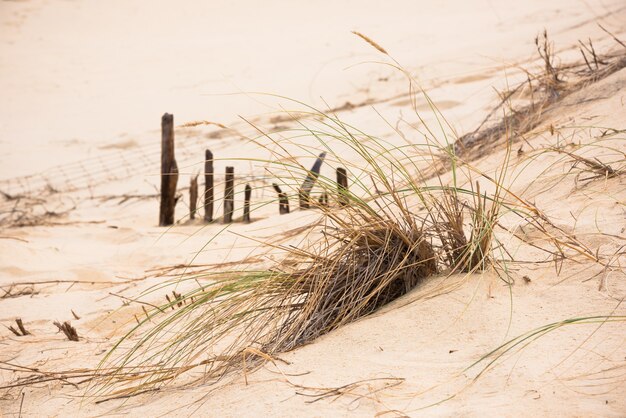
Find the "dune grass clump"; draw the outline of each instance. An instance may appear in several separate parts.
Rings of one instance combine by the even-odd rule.
[[[364,134],[331,115],[316,111],[325,129],[308,127],[304,130],[319,141],[310,154],[315,155],[321,146],[328,154],[326,162],[346,167],[352,183],[349,189],[340,188],[334,180],[320,174],[316,187],[327,198],[321,203],[311,198],[311,211],[316,211],[321,219],[308,227],[309,244],[298,247],[283,247],[285,261],[261,271],[236,271],[219,274],[181,277],[182,281],[202,279],[206,284],[151,311],[118,343],[107,357],[107,384],[122,384],[116,393],[134,392],[156,387],[186,372],[201,366],[200,380],[217,380],[232,370],[248,370],[371,313],[407,293],[429,277],[444,271],[477,271],[492,265],[491,247],[501,196],[477,190],[427,184],[418,167],[424,162],[423,149],[431,146],[392,146],[384,141]],[[298,196],[297,188],[307,176],[307,169],[294,163],[275,163],[287,159],[278,155],[273,160],[276,172],[289,173],[280,179],[284,190],[289,188],[292,196]],[[352,153],[348,162],[339,156],[341,147]],[[132,347],[121,350],[129,341]]]
[[[476,181],[475,189],[471,190],[474,205],[470,206],[459,198],[458,191],[451,189],[444,189],[443,193],[434,200],[434,205],[440,220],[433,225],[437,232],[437,236],[440,241],[447,264],[455,271],[464,272],[484,271],[492,260],[490,253],[493,237],[493,229],[497,224],[501,207],[499,203],[488,205],[492,201],[487,199],[487,195],[480,194],[480,184]],[[464,217],[470,213],[469,238],[466,233],[467,225],[464,221]],[[497,192],[500,187],[496,187]]]
[[[348,229],[341,228],[336,231],[337,247],[324,257],[312,262],[310,266],[292,274],[295,281],[293,289],[297,289],[303,300],[298,313],[281,325],[270,350],[284,351],[301,345],[370,313],[410,291],[422,280],[436,273],[438,269],[434,249],[420,229],[413,224],[400,225],[385,219],[365,219],[363,223],[353,225]]]
[[[351,181],[348,189],[339,186],[334,179],[319,175],[314,193],[327,196],[322,204],[312,197],[310,213],[317,213],[319,219],[308,226],[298,228],[299,234],[309,238],[298,246],[279,246],[284,258],[264,269],[183,276],[175,282],[196,281],[199,287],[152,310],[119,341],[103,362],[105,384],[97,388],[111,396],[122,396],[154,389],[185,374],[184,382],[216,382],[233,372],[247,373],[265,363],[278,361],[280,354],[311,342],[317,338],[374,312],[381,307],[404,295],[432,276],[459,272],[470,273],[498,266],[504,261],[493,252],[502,253],[502,246],[495,232],[503,215],[510,214],[528,220],[536,219],[538,211],[509,192],[505,186],[508,156],[494,177],[469,166],[463,166],[446,143],[396,144],[365,134],[335,116],[309,107],[316,121],[293,130],[292,146],[312,158],[322,151],[327,153],[326,164],[345,167]],[[261,132],[260,136],[281,145],[271,160],[265,161],[276,175],[284,193],[295,197],[309,170],[297,163],[284,138],[278,141]],[[429,168],[446,155],[453,172],[433,178]]]
[[[126,396],[157,388],[184,374],[186,383],[216,382],[233,371],[246,372],[268,362],[277,362],[280,354],[308,343],[319,337],[367,315],[405,294],[433,275],[459,272],[470,273],[495,267],[508,287],[507,270],[502,265],[512,260],[496,232],[497,228],[515,237],[501,222],[504,217],[514,217],[543,231],[549,220],[535,207],[512,192],[507,185],[511,148],[508,140],[505,159],[495,172],[487,174],[464,162],[455,151],[455,136],[442,115],[423,90],[416,88],[414,80],[394,61],[394,65],[408,76],[411,94],[423,94],[437,119],[440,131],[438,135],[424,123],[418,133],[423,142],[410,142],[401,134],[393,141],[371,136],[339,119],[334,113],[322,111],[298,102],[304,109],[293,113],[292,121],[297,127],[278,133],[281,138],[275,138],[256,125],[252,125],[259,134],[254,140],[272,153],[272,159],[254,162],[264,164],[275,178],[267,188],[280,186],[280,199],[299,196],[298,188],[311,173],[297,161],[299,156],[312,157],[325,152],[327,164],[345,168],[351,183],[349,188],[341,187],[331,178],[319,174],[316,187],[326,198],[311,200],[311,208],[319,212],[319,220],[297,230],[308,238],[301,245],[280,247],[283,259],[265,269],[182,276],[175,282],[194,281],[198,287],[150,311],[117,343],[104,359],[97,393],[112,396]],[[550,257],[568,257],[568,252],[595,259],[573,236],[562,239],[546,234],[546,244],[532,243],[534,247],[547,251]],[[374,48],[388,55],[378,44],[368,41]]]

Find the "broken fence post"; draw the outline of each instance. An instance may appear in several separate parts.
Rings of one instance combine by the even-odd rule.
[[[231,223],[234,210],[234,167],[230,166],[227,166],[225,172],[225,182],[224,205],[224,223]]]
[[[289,207],[289,201],[287,195],[283,193],[279,186],[275,183],[272,184],[272,185],[274,189],[278,194],[279,202],[279,213],[282,214],[288,214],[290,210]]]
[[[17,327],[17,329],[12,326],[9,326],[8,329],[15,335],[19,337],[28,335],[32,334],[30,332],[26,330],[24,326],[21,318],[16,318],[15,320]]]
[[[300,209],[308,209],[310,206],[310,193],[319,175],[322,164],[327,153],[322,152],[318,157],[315,162],[304,181],[299,191]]]
[[[198,175],[196,175],[190,178],[190,219],[195,219],[196,210],[197,210],[198,187]]]
[[[348,190],[348,186],[347,173],[345,168],[339,167],[336,169],[337,187],[338,188],[339,204],[343,206],[347,205],[348,199],[346,195]]]
[[[243,212],[243,222],[248,223],[250,222],[250,204],[251,192],[251,188],[249,184],[246,184],[245,189],[244,205]]]
[[[204,218],[206,222],[213,222],[214,189],[214,178],[213,159],[213,155],[211,151],[207,149],[205,152],[205,163],[204,170],[205,182],[204,205]]]
[[[328,195],[326,191],[323,191],[321,195],[320,195],[318,199],[318,203],[320,207],[327,206],[328,206]]]
[[[178,178],[178,170],[175,158],[174,141],[174,128],[173,115],[166,113],[162,116],[162,143],[161,166],[161,194],[160,199],[159,226],[166,226],[174,224],[174,216],[176,201],[176,189]]]

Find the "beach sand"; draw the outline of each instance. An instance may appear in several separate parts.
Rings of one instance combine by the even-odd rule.
[[[368,133],[394,142],[394,127],[415,125],[406,78],[350,31],[360,31],[382,45],[420,83],[459,135],[474,130],[499,100],[497,92],[525,79],[521,68],[541,69],[532,40],[546,28],[562,62],[582,59],[575,43],[591,38],[597,51],[620,47],[597,23],[626,40],[626,9],[622,2],[522,1],[379,2],[235,2],[90,1],[0,0],[0,207],[5,224],[0,224],[0,324],[0,416],[582,416],[624,416],[626,412],[626,325],[622,322],[564,326],[507,355],[474,380],[485,364],[467,368],[504,342],[549,323],[589,316],[626,315],[624,270],[582,260],[558,264],[523,246],[508,249],[521,261],[511,269],[514,285],[506,287],[494,271],[446,278],[458,284],[435,298],[431,292],[444,277],[435,278],[381,310],[288,353],[254,373],[232,376],[217,385],[167,386],[156,392],[99,403],[85,395],[86,383],[75,377],[7,388],[20,378],[96,368],[112,345],[143,312],[141,303],[162,304],[171,287],[137,302],[140,292],[188,272],[209,273],[238,266],[269,265],[281,256],[257,245],[317,219],[316,211],[298,211],[279,216],[276,204],[253,208],[251,224],[237,222],[223,232],[224,224],[186,220],[189,178],[203,170],[204,149],[213,150],[220,195],[225,165],[234,165],[237,172],[235,218],[240,220],[244,182],[261,185],[268,173],[264,165],[228,158],[269,159],[270,152],[247,139],[257,135],[248,121],[274,131],[298,126],[280,113],[302,108],[283,96],[322,108],[335,108],[338,116]],[[574,167],[556,154],[527,159],[524,153],[560,142],[583,143],[608,135],[605,145],[623,155],[626,150],[626,68],[566,97],[542,116],[539,124],[514,146],[512,188],[589,248],[623,266],[626,222],[624,177],[602,178],[581,185],[573,175],[549,187],[536,177],[568,173]],[[181,199],[176,208],[179,223],[170,228],[158,227],[161,114],[174,113]],[[471,163],[486,173],[494,173],[506,156],[501,143]],[[69,342],[51,321],[71,321],[82,340]],[[31,335],[18,337],[6,329],[19,317]],[[437,123],[427,101],[416,103],[426,123]],[[274,198],[270,187],[252,191],[253,203]],[[538,231],[524,230],[530,242],[542,242]],[[219,123],[189,127],[179,126],[199,119]],[[175,287],[180,293],[196,286],[186,281]],[[333,177],[333,167],[325,165],[322,174]],[[298,234],[284,241],[298,246]],[[600,147],[586,157],[603,156]],[[319,395],[341,386],[327,398]]]

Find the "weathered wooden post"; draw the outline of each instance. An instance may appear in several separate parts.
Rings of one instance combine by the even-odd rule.
[[[345,168],[340,167],[336,169],[337,184],[339,199],[339,205],[344,206],[348,203],[348,199],[346,195],[348,190],[348,186],[347,173]]]
[[[275,183],[272,184],[272,185],[274,189],[278,194],[279,202],[279,213],[282,214],[288,214],[290,210],[289,209],[289,201],[287,195],[283,193],[279,186]]]
[[[328,206],[328,195],[326,191],[323,191],[321,195],[320,195],[318,199],[318,203],[320,207],[327,206]]]
[[[178,170],[175,158],[174,139],[174,128],[173,115],[166,113],[162,116],[162,144],[161,167],[161,194],[160,199],[159,226],[166,226],[174,224],[174,217],[176,201],[176,189],[178,178]]]
[[[196,175],[190,178],[190,219],[195,219],[196,210],[197,210],[198,187],[198,175]]]
[[[315,162],[304,181],[299,191],[300,209],[306,209],[310,208],[310,193],[319,175],[322,164],[327,153],[323,152],[318,156]]]
[[[230,166],[227,166],[225,172],[225,182],[224,205],[224,223],[231,223],[234,210],[234,167]]]
[[[204,205],[204,218],[206,222],[213,222],[214,189],[214,176],[213,159],[213,155],[211,151],[207,149],[205,152],[205,163],[204,170],[205,182]]]
[[[244,199],[243,218],[243,222],[248,223],[250,223],[250,204],[251,192],[251,188],[249,184],[246,184],[245,189]]]

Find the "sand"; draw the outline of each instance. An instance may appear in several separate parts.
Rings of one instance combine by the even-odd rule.
[[[174,113],[176,125],[197,120],[217,121],[230,129],[210,125],[175,129],[181,189],[203,168],[204,149],[209,147],[218,158],[270,158],[269,153],[247,140],[255,131],[239,116],[276,131],[293,123],[276,118],[280,110],[299,108],[292,102],[253,91],[285,96],[321,107],[337,107],[339,116],[367,132],[392,141],[397,136],[385,121],[415,123],[403,74],[380,63],[385,58],[349,32],[356,29],[375,39],[418,79],[459,134],[473,130],[499,99],[495,92],[524,78],[518,67],[539,68],[532,39],[547,27],[561,60],[580,59],[576,40],[591,38],[599,51],[617,46],[595,23],[626,39],[623,2],[515,1],[394,2],[383,7],[376,2],[246,3],[189,1],[176,6],[164,1],[25,1],[0,1],[0,183],[2,216],[16,208],[27,208],[26,216],[9,218],[13,224],[0,224],[0,322],[7,327],[20,317],[32,335],[17,337],[4,327],[0,331],[0,361],[46,372],[93,368],[143,309],[134,299],[143,291],[185,271],[216,271],[243,262],[268,265],[281,254],[265,253],[254,240],[268,240],[315,219],[316,213],[296,211],[279,217],[276,206],[254,208],[252,224],[237,223],[215,237],[224,225],[182,221],[171,229],[157,227],[161,114]],[[440,277],[371,315],[281,357],[282,361],[244,377],[237,375],[217,386],[167,387],[155,393],[96,404],[85,396],[85,386],[56,380],[0,391],[0,416],[107,416],[111,415],[186,416],[617,416],[625,416],[626,326],[624,322],[565,326],[508,355],[474,381],[484,364],[466,369],[500,344],[543,325],[575,317],[625,314],[626,281],[623,271],[585,262],[556,266],[525,247],[513,248],[516,257],[529,262],[514,265],[515,284],[509,289],[493,272],[451,278],[459,283],[451,292],[430,297]],[[594,181],[581,188],[574,175],[548,189],[546,182],[533,183],[538,175],[559,175],[571,169],[553,154],[527,161],[522,152],[515,162],[515,188],[591,249],[624,264],[625,199],[624,176]],[[607,129],[626,129],[626,70],[622,70],[570,96],[544,116],[541,124],[525,137],[524,152],[560,141],[587,142]],[[261,182],[266,171],[262,165],[239,161],[232,163],[247,182]],[[474,163],[484,172],[493,172],[503,160],[504,149],[497,147]],[[68,342],[51,322],[71,320],[82,340]],[[38,373],[0,369],[1,386]],[[320,391],[312,388],[335,388],[354,383],[344,394],[311,402]],[[271,189],[253,191],[253,202],[273,197]],[[618,135],[605,143],[623,153],[626,147]],[[427,122],[435,119],[424,100],[417,105]],[[187,189],[176,213],[182,219],[188,206]],[[162,304],[166,290],[145,300]],[[227,161],[216,161],[216,173],[222,173]],[[237,199],[235,218],[241,218],[241,201]],[[542,239],[535,231],[523,231],[532,239]],[[186,282],[176,288],[181,292],[194,285]],[[324,166],[323,174],[332,176],[332,167]]]

